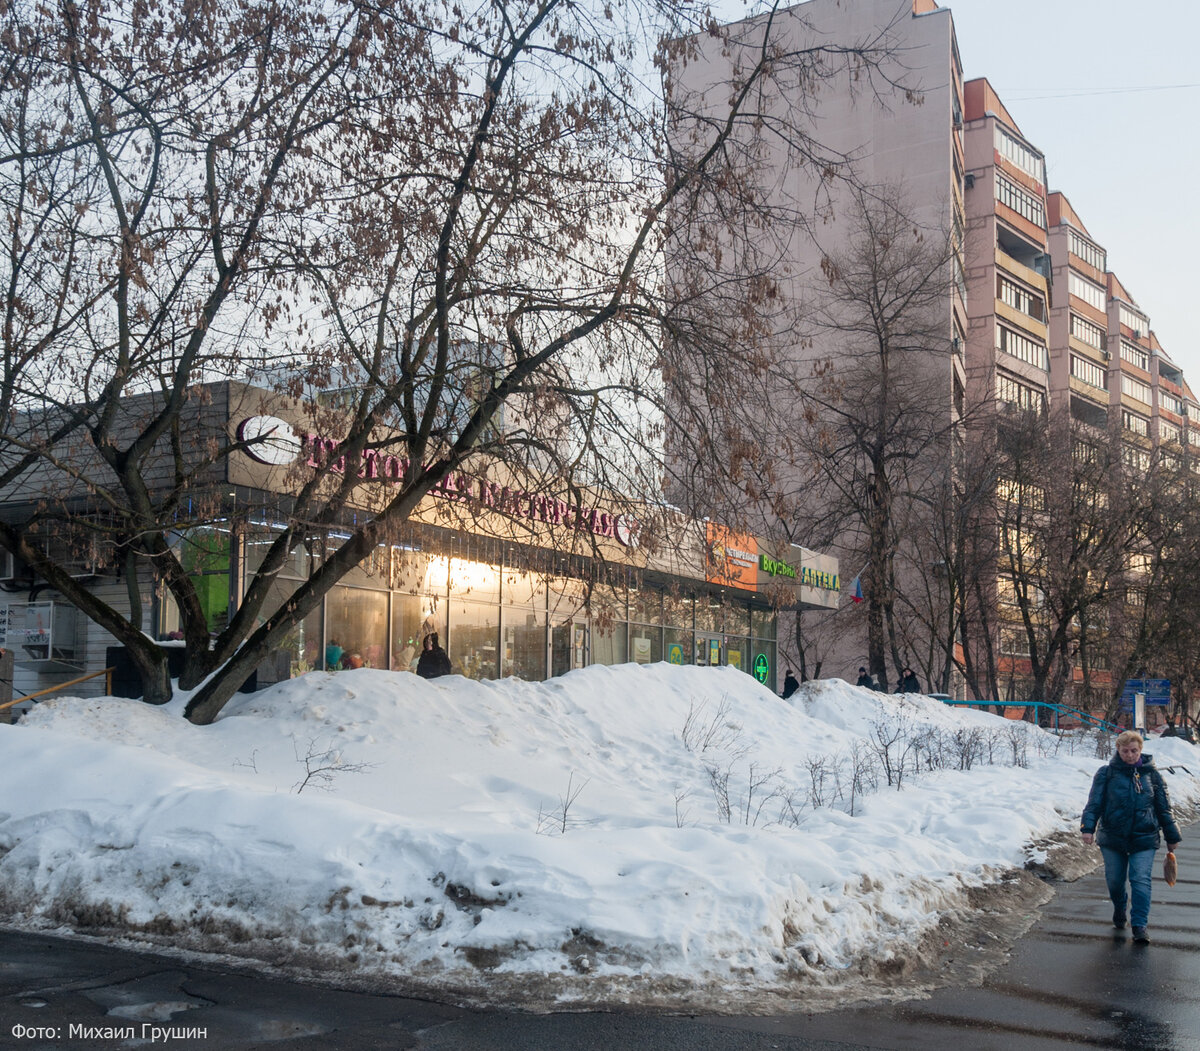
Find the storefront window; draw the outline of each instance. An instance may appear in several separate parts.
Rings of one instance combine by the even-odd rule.
[[[267,552],[278,536],[277,532],[261,527],[251,527],[243,536],[243,577],[248,582],[259,569]],[[292,551],[281,568],[279,576],[300,580],[307,579],[319,563],[313,554],[320,551],[320,541],[310,538],[297,545]]]
[[[292,629],[279,648],[258,670],[258,683],[260,687],[264,685],[322,668],[324,664],[322,652],[321,607],[319,602],[315,609]],[[283,605],[300,583],[292,580],[276,580],[271,586],[262,612],[268,616]]]
[[[624,621],[599,627],[594,621],[590,630],[590,662],[610,666],[628,662],[628,628]]]
[[[630,654],[632,661],[641,664],[655,663],[663,660],[662,629],[640,624],[630,624]]]
[[[698,632],[720,633],[723,629],[725,616],[725,608],[722,598],[716,595],[702,595],[697,597],[696,604],[696,628]]]
[[[394,593],[392,597],[391,668],[398,671],[415,671],[416,662],[419,657],[425,633],[423,629],[429,610],[418,596]]]
[[[689,634],[693,628],[694,608],[694,599],[689,595],[681,595],[668,592],[664,595],[663,625],[679,629],[685,629]]]
[[[333,665],[330,669],[363,667],[386,668],[388,595],[383,592],[337,586],[332,589],[327,597],[326,664]]]
[[[450,644],[448,648],[453,672],[474,679],[494,679],[498,677],[499,605],[453,600],[450,604]]]
[[[776,614],[772,609],[765,610],[753,609],[751,614],[752,620],[752,634],[759,638],[774,640],[776,636]]]
[[[749,636],[751,632],[751,620],[750,607],[746,602],[734,600],[725,607],[725,618],[724,631],[741,636]]]
[[[531,681],[540,681],[546,679],[546,639],[547,623],[545,610],[527,609],[506,606],[503,611],[503,628],[504,644],[502,652],[503,672],[504,676],[514,676]]]
[[[449,560],[449,575],[448,582],[450,595],[458,599],[468,599],[474,602],[490,602],[498,605],[500,601],[500,591],[501,575],[499,567],[455,558]]]
[[[725,636],[724,659],[726,664],[740,669],[747,672],[751,671],[751,663],[749,659],[750,639],[738,636]]]
[[[629,590],[630,620],[645,624],[657,625],[662,623],[662,609],[663,595],[661,590],[648,587],[643,587]]]
[[[677,665],[686,665],[694,662],[694,637],[692,631],[675,628],[665,628],[665,636],[664,659],[669,663]]]

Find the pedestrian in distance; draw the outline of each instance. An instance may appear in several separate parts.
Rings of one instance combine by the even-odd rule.
[[[896,688],[896,693],[921,693],[921,688],[919,682],[913,670],[906,665],[903,670],[901,679]]]
[[[333,671],[341,668],[345,650],[336,640],[331,638],[327,645],[325,653],[325,662],[327,670]]]
[[[417,674],[423,678],[430,679],[450,674],[451,670],[450,661],[446,652],[439,644],[439,635],[435,632],[425,636],[421,655],[417,665]]]
[[[860,666],[858,678],[856,684],[857,686],[872,689],[874,688],[874,682],[872,678],[865,668]]]
[[[796,692],[800,684],[793,674],[791,669],[787,669],[785,676],[781,698],[786,699]]]
[[[1166,840],[1168,853],[1172,855],[1182,839],[1173,817],[1167,789],[1149,754],[1143,753],[1143,737],[1130,729],[1116,738],[1116,755],[1096,772],[1081,819],[1080,830],[1084,844],[1098,843],[1104,860],[1106,881],[1113,908],[1112,923],[1118,929],[1123,929],[1129,919],[1135,943],[1149,944],[1147,928],[1150,910],[1153,867],[1161,831]]]

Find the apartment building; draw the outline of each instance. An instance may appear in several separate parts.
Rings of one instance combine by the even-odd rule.
[[[1200,463],[1200,421],[1196,400],[1181,371],[1154,336],[1149,315],[1111,269],[1107,253],[1062,191],[1048,189],[1043,144],[1031,142],[986,77],[964,81],[951,11],[928,0],[881,0],[845,5],[829,0],[811,0],[777,16],[790,44],[827,40],[847,46],[866,37],[866,26],[886,27],[887,40],[903,55],[902,90],[868,98],[851,83],[826,83],[803,103],[814,111],[814,130],[833,148],[856,156],[858,177],[870,186],[900,185],[920,222],[951,229],[955,245],[954,278],[945,303],[945,352],[921,364],[931,399],[940,399],[951,424],[961,419],[963,406],[992,405],[999,414],[1068,410],[1071,419],[1099,440],[1120,442],[1121,458],[1133,470],[1148,470],[1153,457],[1195,471]],[[852,678],[867,651],[864,607],[847,598],[837,613],[823,614],[797,634],[823,658],[822,674]],[[686,71],[685,83],[697,91],[720,82],[728,56],[740,46],[754,46],[759,19],[736,25],[730,47]],[[821,258],[842,230],[835,215],[813,239],[799,238],[793,253],[794,271],[819,282]],[[936,650],[922,647],[919,628],[902,638],[903,657],[933,678]],[[849,584],[862,563],[861,537],[847,534],[837,548]],[[1020,678],[1027,663],[1017,642],[1000,655],[1011,680]],[[958,470],[952,442],[945,450],[945,472]],[[808,172],[784,172],[788,185],[803,184]],[[906,573],[933,572],[915,559]],[[796,352],[798,369],[808,364],[804,352]],[[780,105],[800,106],[800,99],[782,99]],[[812,353],[830,353],[828,341]]]

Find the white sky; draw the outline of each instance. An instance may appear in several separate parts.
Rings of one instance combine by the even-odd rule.
[[[1064,192],[1094,238],[1107,249],[1109,265],[1148,316],[1165,351],[1183,370],[1194,391],[1200,391],[1200,315],[1193,309],[1200,286],[1200,192],[1200,137],[1195,132],[1195,111],[1200,102],[1200,66],[1196,59],[1196,42],[1200,37],[1200,6],[1192,0],[1094,0],[1088,3],[1053,0],[956,0],[940,4],[951,8],[966,79],[986,76],[1027,138],[1046,154],[1048,190]]]
[[[161,709],[125,699],[54,698],[0,733],[0,895],[5,925],[54,930],[68,918],[119,916],[162,933],[161,945],[262,958],[288,968],[309,965],[390,981],[394,988],[541,1006],[620,1002],[677,1007],[794,1008],[797,982],[811,1004],[861,994],[875,967],[912,954],[923,933],[966,906],[966,892],[1023,865],[1049,836],[1073,838],[1098,758],[1095,739],[1059,739],[1033,726],[945,706],[928,698],[885,696],[832,680],[807,684],[786,703],[737,670],[658,666],[591,667],[542,683],[473,681],[452,675],[429,683],[403,671],[315,672],[232,702],[212,727],[194,727],[182,718],[183,697]],[[882,783],[850,801],[849,769],[893,738],[892,754],[917,743],[924,747],[918,775],[909,754],[901,791]],[[1167,739],[1147,746],[1162,769],[1174,758],[1199,771],[1194,746]],[[1176,804],[1200,801],[1200,779],[1177,769],[1163,773]],[[987,757],[960,771],[954,735],[975,737]],[[724,819],[715,786],[724,779],[729,805]],[[300,791],[307,762],[319,775]],[[1156,898],[1190,891],[1156,886]]]

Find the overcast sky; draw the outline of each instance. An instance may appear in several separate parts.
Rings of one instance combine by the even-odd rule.
[[[1200,149],[1193,110],[1200,100],[1200,68],[1195,51],[1200,32],[1200,9],[1193,0],[1144,0],[1140,4],[1103,0],[1086,3],[1063,0],[952,0],[951,7],[966,78],[986,76],[1027,139],[1046,154],[1048,189],[1063,191],[1095,240],[1107,249],[1109,266],[1147,315],[1167,354],[1183,368],[1193,390],[1200,393],[1200,316],[1186,305],[1197,300],[1198,265]]]

